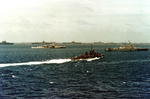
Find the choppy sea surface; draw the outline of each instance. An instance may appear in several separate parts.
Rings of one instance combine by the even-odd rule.
[[[106,52],[103,50],[107,47],[115,47],[119,45],[101,45],[97,44],[93,45],[96,52],[104,54],[104,59],[86,60],[76,61],[72,61],[68,59],[77,55],[83,54],[87,51],[90,51],[90,45],[86,44],[76,44],[72,45],[66,44],[67,48],[63,49],[31,49],[31,46],[37,46],[39,45],[23,44],[17,44],[13,45],[0,45],[0,99],[150,99],[150,51],[130,52]],[[138,47],[143,47],[150,48],[150,45],[138,45],[134,45]]]

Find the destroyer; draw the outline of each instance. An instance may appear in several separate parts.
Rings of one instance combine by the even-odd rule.
[[[128,44],[122,44],[122,46],[120,47],[110,48],[106,48],[105,51],[148,51],[148,48],[144,48],[134,47],[134,45],[129,42]]]
[[[4,41],[3,40],[1,44],[0,42],[0,45],[13,45],[15,43],[11,43]]]
[[[82,60],[96,58],[103,58],[105,56],[102,54],[96,53],[93,49],[91,44],[91,50],[88,54],[88,52],[85,52],[85,54],[73,57],[74,58],[69,58],[72,60]]]

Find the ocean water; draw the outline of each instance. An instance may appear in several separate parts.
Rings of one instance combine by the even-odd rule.
[[[102,45],[96,44],[93,46],[96,52],[101,53],[105,55],[103,59],[86,60],[76,61],[72,61],[68,59],[77,55],[83,54],[87,51],[90,51],[90,45],[86,44],[76,44],[72,45],[66,44],[67,48],[63,49],[31,49],[31,46],[37,46],[39,45],[23,44],[16,44],[14,45],[1,45],[0,48],[0,99],[150,99],[150,51],[130,52],[106,52],[103,50],[107,47],[114,47],[118,45]],[[135,46],[150,48],[150,45],[137,45]]]

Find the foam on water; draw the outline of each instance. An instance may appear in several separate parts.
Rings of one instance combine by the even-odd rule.
[[[12,63],[4,64],[0,64],[0,67],[15,66],[28,65],[35,65],[46,64],[50,64],[54,63],[58,64],[68,62],[72,60],[70,59],[51,59],[53,60],[41,61],[35,61],[31,62],[17,63]]]
[[[96,60],[101,58],[96,57],[96,58],[87,59],[87,61],[91,61]]]
[[[0,64],[0,67],[5,67],[12,66],[16,66],[29,65],[35,65],[48,64],[59,64],[69,62],[72,60],[70,59],[51,59],[53,60],[41,61],[35,61],[31,62],[17,63],[10,63],[4,64]],[[91,61],[96,60],[100,58],[92,58],[90,59],[86,59],[84,60]]]
[[[28,65],[34,65],[49,64],[59,64],[73,61],[70,59],[51,59],[53,60],[41,61],[36,61],[30,62],[16,63],[12,63],[0,64],[0,67],[17,66]],[[119,61],[105,62],[101,62],[98,64],[117,64],[126,62],[130,63],[131,62],[150,62],[150,60],[127,60],[125,61]],[[84,59],[80,59],[82,62],[82,60],[91,61],[96,60],[101,58],[99,58],[95,57],[97,58]]]
[[[0,67],[5,67],[12,66],[16,66],[29,65],[35,65],[48,64],[59,64],[69,62],[72,60],[70,59],[51,59],[53,60],[41,61],[35,61],[31,62],[17,63],[10,63],[4,64],[0,64]],[[92,58],[90,59],[84,59],[88,61],[92,61],[100,58]]]

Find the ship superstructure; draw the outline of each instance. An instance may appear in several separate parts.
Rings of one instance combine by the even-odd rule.
[[[122,47],[109,48],[106,48],[105,51],[148,51],[148,48],[147,48],[134,47],[134,45],[130,42],[128,43],[124,43],[120,46]]]

